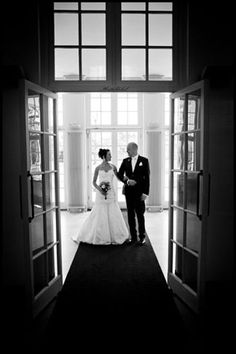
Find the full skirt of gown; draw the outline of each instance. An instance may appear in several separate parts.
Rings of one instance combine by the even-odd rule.
[[[95,203],[91,211],[88,216],[85,220],[78,233],[73,239],[76,243],[83,242],[93,244],[101,245],[112,244],[121,244],[125,242],[129,237],[129,232],[124,219],[121,211],[118,204],[113,186],[113,171],[110,172],[100,171],[99,172],[100,181],[109,181],[111,184],[111,189],[107,192],[107,196],[102,195],[99,191],[96,191],[96,198]]]

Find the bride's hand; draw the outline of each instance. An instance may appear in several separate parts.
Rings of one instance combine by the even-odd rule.
[[[98,187],[98,191],[103,195],[105,196],[106,193],[105,192],[102,188]]]

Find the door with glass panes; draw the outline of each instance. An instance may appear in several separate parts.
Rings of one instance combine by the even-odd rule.
[[[170,186],[169,225],[169,255],[168,282],[174,293],[175,293],[197,313],[201,305],[201,301],[204,290],[204,262],[205,252],[204,242],[206,234],[207,203],[208,187],[207,160],[206,142],[207,126],[204,103],[205,87],[204,81],[201,81],[171,95],[172,122],[171,123],[171,153]]]
[[[37,85],[28,81],[22,81],[22,88],[24,105],[23,112],[25,119],[24,124],[22,124],[22,134],[25,138],[22,144],[23,177],[22,182],[23,194],[28,196],[23,201],[23,206],[24,228],[26,248],[26,254],[29,272],[29,280],[28,285],[32,303],[32,312],[34,316],[38,313],[49,303],[62,287],[61,246],[60,227],[59,191],[57,149],[57,139],[56,106],[57,95]]]

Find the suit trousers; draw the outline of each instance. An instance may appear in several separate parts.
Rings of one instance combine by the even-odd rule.
[[[141,196],[126,195],[126,202],[127,208],[128,220],[130,231],[132,241],[133,240],[137,240],[137,233],[135,215],[137,216],[139,237],[140,239],[144,239],[145,237],[145,221],[144,217],[145,209],[145,203],[142,199],[141,201]]]

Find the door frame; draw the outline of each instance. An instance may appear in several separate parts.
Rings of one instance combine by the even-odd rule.
[[[20,119],[23,119],[20,123],[21,148],[21,197],[21,206],[23,225],[24,248],[25,258],[25,277],[27,304],[27,310],[29,313],[30,317],[35,317],[40,311],[44,309],[51,300],[55,297],[62,287],[62,273],[61,250],[61,239],[59,193],[58,158],[57,160],[57,119],[56,115],[57,109],[57,94],[50,91],[34,83],[24,79],[22,79],[19,84],[20,96]],[[42,97],[45,96],[52,98],[54,100],[53,109],[53,121],[55,129],[54,131],[55,139],[54,143],[55,181],[55,191],[56,225],[57,235],[56,240],[57,246],[57,276],[46,285],[38,294],[34,295],[34,285],[33,264],[32,247],[29,216],[30,205],[29,186],[28,181],[29,177],[28,173],[30,164],[29,157],[28,118],[28,91],[30,90],[34,91]],[[44,110],[45,108],[41,98],[40,103],[41,120],[44,115]]]
[[[201,212],[201,237],[199,249],[197,288],[197,294],[193,291],[176,277],[172,272],[172,238],[171,231],[173,227],[173,219],[171,211],[173,200],[173,192],[172,188],[173,184],[173,177],[171,171],[172,167],[170,164],[169,200],[169,230],[168,263],[168,283],[171,288],[194,312],[199,313],[205,306],[205,289],[206,267],[206,262],[207,220],[209,213],[209,201],[210,185],[209,183],[210,179],[208,167],[208,142],[209,136],[208,119],[207,112],[208,114],[207,103],[205,97],[206,97],[209,85],[208,80],[202,80],[197,82],[171,94],[170,99],[172,100],[171,105],[171,127],[170,136],[173,131],[174,113],[174,98],[185,96],[185,101],[187,96],[186,95],[197,90],[201,90],[201,103],[200,108],[201,122],[200,139],[201,143],[200,150],[200,167],[202,179],[201,188],[201,192],[199,192],[199,204]],[[170,163],[173,160],[174,154],[172,139],[170,137]]]

